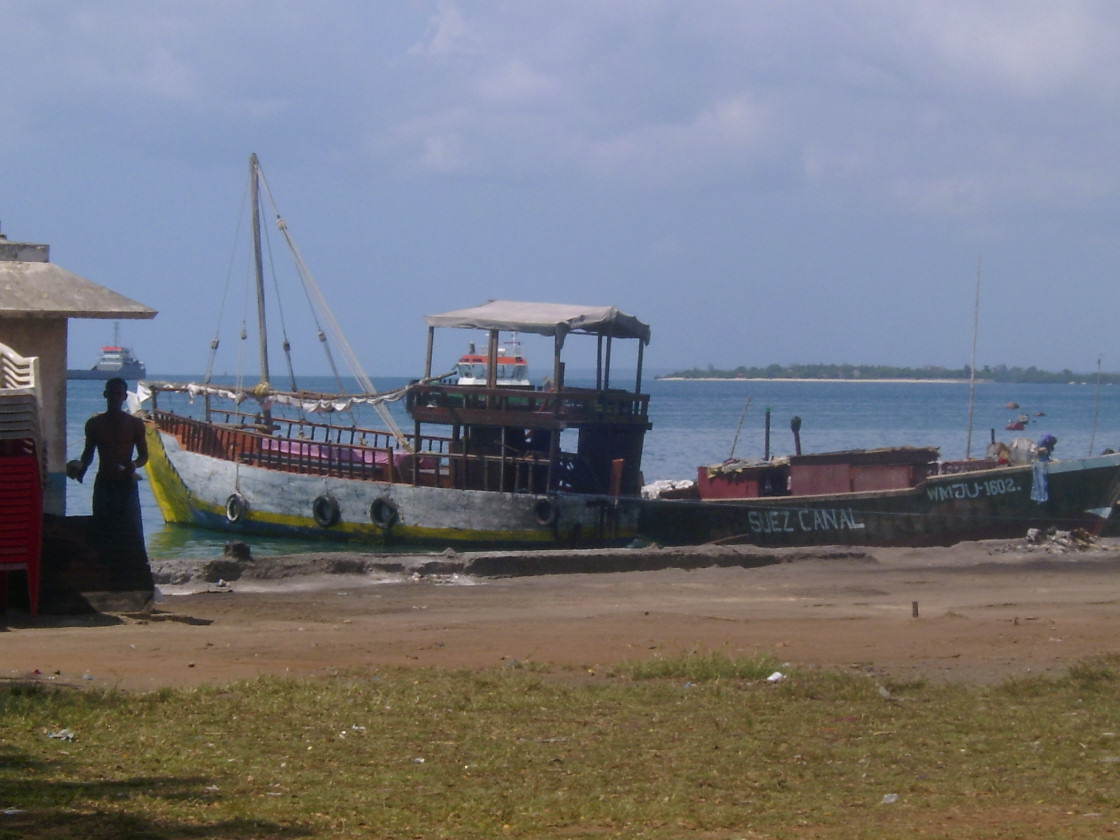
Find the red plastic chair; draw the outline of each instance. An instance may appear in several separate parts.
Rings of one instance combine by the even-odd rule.
[[[32,441],[4,441],[0,447],[0,574],[0,595],[0,605],[7,604],[7,572],[26,570],[31,614],[38,615],[43,513],[42,477],[40,464]]]

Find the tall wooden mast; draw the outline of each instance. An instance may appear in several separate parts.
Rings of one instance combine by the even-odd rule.
[[[250,158],[250,173],[254,261],[258,317],[261,385],[270,386],[270,374],[268,361],[266,315],[264,291],[263,268],[260,216],[259,175],[259,162],[257,156],[254,152]]]

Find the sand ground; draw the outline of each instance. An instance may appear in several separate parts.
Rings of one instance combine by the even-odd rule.
[[[225,587],[201,582],[167,587],[151,615],[0,616],[0,680],[42,679],[64,684],[141,690],[228,682],[266,674],[313,675],[386,665],[486,668],[530,661],[602,672],[618,662],[691,652],[721,652],[731,656],[774,655],[790,667],[833,667],[864,670],[892,678],[995,682],[1014,675],[1057,673],[1081,659],[1120,651],[1120,540],[1104,540],[1088,551],[1047,550],[1016,541],[979,542],[938,549],[867,549],[842,559],[813,557],[757,568],[712,568],[486,578],[391,575],[298,575],[270,581],[245,577]]]

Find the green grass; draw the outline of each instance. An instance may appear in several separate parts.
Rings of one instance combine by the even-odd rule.
[[[895,836],[973,838],[1100,838],[1120,833],[1120,662],[1106,659],[1079,664],[1060,679],[1016,680],[992,687],[876,682],[863,675],[788,671],[775,660],[688,656],[630,664],[600,675],[542,666],[485,671],[391,670],[309,679],[264,678],[227,687],[134,694],[12,684],[0,689],[0,811],[0,838],[598,838],[866,838]],[[73,741],[47,737],[65,728],[75,733]],[[788,678],[771,684],[764,678],[780,668]]]

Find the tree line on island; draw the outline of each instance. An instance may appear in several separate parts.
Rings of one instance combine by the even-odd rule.
[[[694,368],[668,374],[657,378],[668,379],[812,379],[835,380],[958,380],[966,382],[972,380],[970,365],[957,368],[949,368],[940,366],[906,367],[882,365],[826,364],[796,364],[786,365],[772,364],[764,367],[741,366],[726,370],[709,365],[706,369]],[[1055,372],[1041,370],[1033,366],[1023,367],[1002,365],[986,366],[976,369],[976,379],[980,381],[1016,383],[1053,383],[1057,384],[1098,382],[1112,384],[1120,383],[1120,373],[1076,373],[1068,369]]]

